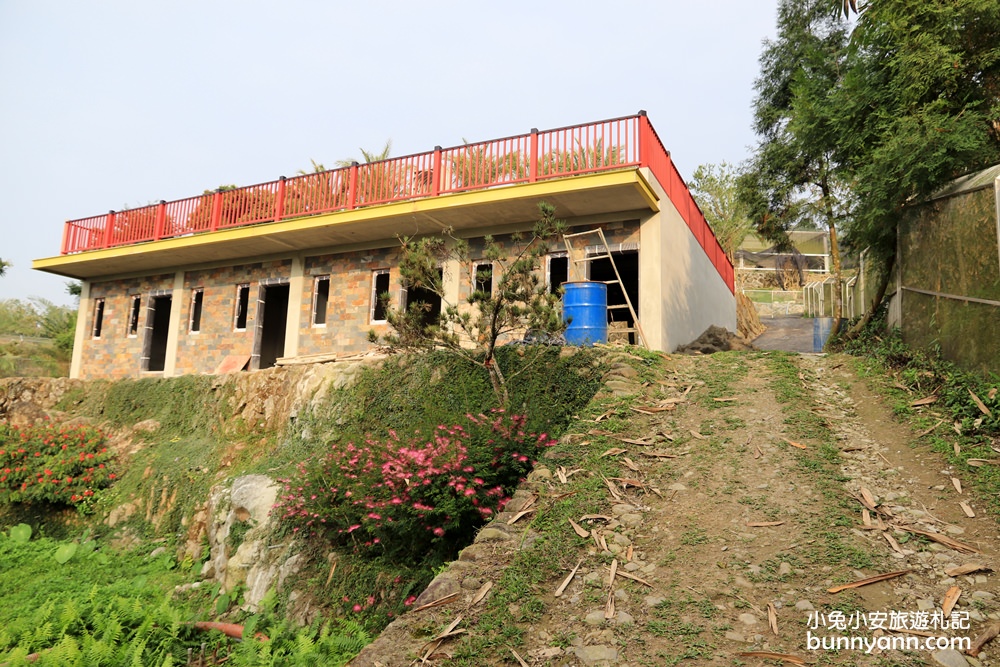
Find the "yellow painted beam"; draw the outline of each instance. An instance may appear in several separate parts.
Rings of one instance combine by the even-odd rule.
[[[113,263],[116,259],[133,258],[137,255],[175,253],[194,248],[207,248],[217,244],[221,246],[254,238],[292,236],[299,232],[327,229],[363,228],[364,224],[392,218],[405,219],[417,216],[433,224],[436,215],[465,208],[490,206],[518,200],[540,201],[557,196],[631,185],[652,211],[659,211],[659,205],[655,192],[638,168],[554,179],[539,182],[491,187],[486,189],[444,195],[306,217],[296,218],[154,241],[33,260],[33,269],[72,276],[74,266],[96,263]]]

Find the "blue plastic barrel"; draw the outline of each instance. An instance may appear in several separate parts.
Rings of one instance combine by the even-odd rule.
[[[565,291],[563,297],[563,321],[569,323],[564,335],[568,344],[586,346],[596,343],[606,343],[608,339],[607,312],[607,285],[599,282],[567,282],[562,285]]]

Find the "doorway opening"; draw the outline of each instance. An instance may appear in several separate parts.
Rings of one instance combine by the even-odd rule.
[[[259,294],[255,349],[256,365],[251,361],[251,368],[262,369],[276,366],[276,360],[285,355],[285,337],[290,288],[288,283],[283,284],[261,285]]]
[[[146,317],[146,327],[141,364],[142,371],[159,372],[165,370],[165,365],[172,299],[171,295],[157,295],[153,294],[148,302]]]
[[[639,310],[639,266],[637,250],[611,252],[623,285],[608,283],[608,330],[609,340],[619,340],[634,344],[639,342],[636,332],[621,332],[616,334],[616,330],[635,328],[635,322],[629,311],[625,298],[626,292],[637,314]],[[590,280],[600,282],[617,280],[610,258],[601,258],[589,262]],[[624,285],[625,292],[621,291]]]

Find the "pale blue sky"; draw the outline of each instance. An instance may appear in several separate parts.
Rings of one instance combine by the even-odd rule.
[[[755,139],[750,128],[752,91],[762,40],[774,35],[775,3],[740,0],[618,0],[507,0],[503,2],[380,2],[217,0],[124,1],[0,0],[0,257],[15,264],[0,281],[0,298],[38,296],[69,304],[62,278],[30,270],[30,260],[58,254],[64,220],[194,195],[223,184],[251,185],[309,168],[311,159],[328,164],[360,154],[359,147],[376,151],[391,137],[395,156],[451,145],[633,114],[644,108],[685,178],[701,163],[743,160]]]

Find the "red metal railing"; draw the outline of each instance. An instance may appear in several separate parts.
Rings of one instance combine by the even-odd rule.
[[[637,115],[469,144],[360,165],[294,177],[118,212],[66,222],[62,255],[319,214],[471,190],[634,167],[649,167],[730,289],[734,289],[733,269],[644,112]]]

